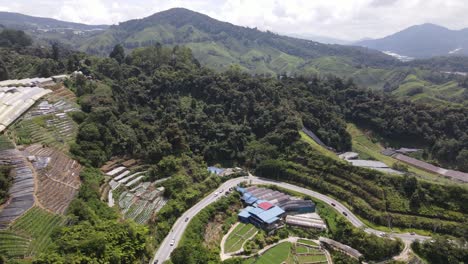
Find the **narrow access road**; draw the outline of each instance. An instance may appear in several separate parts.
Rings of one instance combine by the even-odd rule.
[[[235,186],[242,182],[245,182],[256,185],[260,184],[269,185],[273,185],[307,195],[327,203],[328,204],[335,204],[334,208],[342,215],[344,211],[347,215],[346,218],[350,221],[352,225],[358,228],[363,228],[365,232],[376,234],[376,235],[385,234],[389,237],[398,238],[402,239],[404,241],[425,240],[431,238],[429,237],[417,235],[412,235],[408,233],[387,233],[366,227],[362,221],[341,203],[330,197],[308,189],[291,184],[250,175],[247,177],[241,177],[229,180],[225,182],[218,188],[195,205],[186,211],[182,216],[177,219],[170,232],[165,238],[156,252],[151,263],[156,263],[160,264],[169,259],[172,252],[177,246],[181,239],[185,230],[189,223],[191,218],[197,214],[207,206],[216,201],[219,197],[223,196],[224,192],[230,188]]]

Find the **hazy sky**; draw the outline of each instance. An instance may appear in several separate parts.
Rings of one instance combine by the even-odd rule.
[[[426,23],[434,23],[454,29],[468,27],[468,5],[466,0],[282,0],[170,0],[0,0],[0,11],[18,12],[30,15],[56,18],[62,20],[92,24],[115,24],[119,22],[135,18],[140,18],[174,7],[183,7],[206,14],[217,19],[239,25],[254,27],[279,33],[306,33],[351,40],[360,39],[366,37],[381,37],[395,32],[412,25]]]

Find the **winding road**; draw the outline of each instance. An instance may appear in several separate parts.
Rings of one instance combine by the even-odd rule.
[[[378,235],[386,232],[384,232],[367,227],[365,225],[361,220],[342,204],[336,200],[330,197],[314,191],[291,184],[249,175],[248,177],[241,177],[229,180],[225,182],[218,188],[195,205],[186,211],[182,216],[178,218],[170,232],[165,238],[156,252],[154,257],[151,263],[156,263],[160,264],[169,259],[172,252],[177,246],[181,239],[185,230],[190,222],[190,219],[200,212],[204,208],[217,200],[218,198],[223,196],[222,193],[230,188],[235,186],[242,182],[248,181],[247,182],[254,185],[263,184],[273,185],[307,195],[327,203],[329,204],[333,203],[336,210],[341,213],[345,212],[347,214],[346,218],[350,221],[352,225],[358,228],[362,228],[366,232]],[[407,233],[386,233],[387,237],[399,238],[406,242],[411,242],[415,240],[425,240],[431,238],[429,237]],[[215,196],[215,193],[220,194]]]

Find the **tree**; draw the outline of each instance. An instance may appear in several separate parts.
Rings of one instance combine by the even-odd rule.
[[[456,159],[458,166],[459,169],[463,171],[468,171],[468,149],[462,149],[458,154]]]
[[[4,62],[0,58],[0,81],[4,80],[8,80],[9,78],[9,73],[7,68]]]
[[[125,57],[124,47],[123,49],[122,45],[119,44],[114,47],[109,56],[109,57],[114,59],[120,64],[124,61]]]
[[[55,43],[52,43],[52,58],[53,60],[58,61],[60,56],[60,48],[58,43],[57,42],[53,42]]]
[[[4,29],[0,34],[0,47],[3,47],[18,48],[30,46],[32,44],[32,40],[24,31],[18,30],[8,29]]]

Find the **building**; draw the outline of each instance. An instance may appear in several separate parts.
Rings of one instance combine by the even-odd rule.
[[[323,230],[327,229],[327,227],[323,220],[315,213],[311,214],[295,215],[287,215],[285,219],[286,224],[291,225],[310,228],[310,227],[318,229]]]
[[[311,200],[293,199],[292,198],[289,200],[285,200],[281,202],[278,203],[278,206],[282,208],[284,210],[289,214],[302,214],[315,212],[315,205]]]
[[[248,206],[241,211],[238,215],[240,221],[244,223],[250,223],[260,228],[268,230],[274,229],[277,225],[277,223],[284,214],[286,212],[278,206],[275,206],[270,203],[266,201],[260,201],[252,206]]]
[[[393,169],[384,163],[379,161],[369,160],[361,160],[353,159],[355,160],[350,159],[352,160],[346,160],[354,166],[377,170],[382,172],[396,174],[404,174],[401,172]]]
[[[312,201],[295,198],[281,192],[265,188],[256,187],[255,185],[247,188],[237,187],[237,191],[241,192],[241,200],[248,206],[241,211],[238,215],[240,221],[246,223],[251,223],[260,228],[270,230],[280,225],[281,220],[287,215],[291,215],[309,213],[315,212],[315,205]]]

